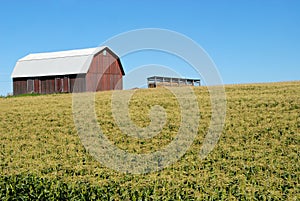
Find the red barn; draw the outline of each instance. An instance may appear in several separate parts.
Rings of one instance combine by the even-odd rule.
[[[16,95],[30,93],[38,93],[43,94],[67,92],[82,92],[91,91],[116,90],[121,90],[123,86],[122,82],[122,78],[125,74],[119,58],[114,52],[107,47],[102,47],[74,50],[55,52],[46,53],[30,54],[18,60],[12,74],[13,84],[13,94]]]

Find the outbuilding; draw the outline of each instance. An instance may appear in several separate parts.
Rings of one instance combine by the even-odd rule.
[[[18,60],[12,74],[13,84],[13,94],[16,95],[30,93],[50,94],[51,93],[96,91],[113,90],[121,90],[123,87],[122,78],[125,74],[119,57],[109,48],[103,45],[102,47],[55,52],[30,54]]]
[[[151,76],[153,77],[148,77],[147,80],[148,88],[167,87],[173,87],[190,86],[201,86],[200,79],[184,78],[165,77],[159,76]]]

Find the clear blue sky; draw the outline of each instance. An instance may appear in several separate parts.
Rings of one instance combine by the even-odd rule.
[[[120,0],[116,1],[90,0],[53,0],[37,1],[30,0],[20,1],[14,0],[6,1],[2,0],[0,6],[0,94],[5,95],[13,90],[10,75],[17,60],[30,53],[75,49],[97,46],[116,34],[135,29],[148,28],[160,28],[169,29],[183,34],[191,38],[204,48],[214,61],[222,77],[225,84],[238,83],[268,82],[300,80],[300,1],[282,0],[250,0],[207,1],[195,0]],[[135,65],[149,64],[149,59],[142,60],[138,55],[134,57],[129,57],[122,60],[126,73]],[[151,63],[160,63],[161,56],[148,57],[156,60]],[[183,69],[182,75],[186,76]]]

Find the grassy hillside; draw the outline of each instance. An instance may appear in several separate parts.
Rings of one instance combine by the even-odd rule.
[[[203,160],[199,159],[198,154],[209,125],[211,113],[211,107],[208,93],[205,87],[197,87],[193,89],[197,95],[201,117],[198,135],[193,144],[185,155],[177,162],[161,171],[142,175],[135,175],[120,173],[105,167],[91,157],[85,150],[79,139],[74,125],[72,113],[72,95],[68,94],[4,98],[0,98],[0,199],[14,198],[33,199],[96,199],[137,200],[162,199],[166,200],[183,199],[223,199],[228,200],[239,199],[284,199],[295,200],[299,199],[300,189],[300,82],[281,83],[226,86],[227,104],[227,111],[224,131],[215,149]],[[164,107],[167,111],[166,122],[161,133],[153,138],[144,140],[137,139],[123,135],[114,121],[111,111],[111,92],[102,92],[96,94],[96,110],[98,117],[98,122],[107,137],[118,147],[133,153],[148,153],[156,151],[170,143],[178,131],[181,117],[178,103],[172,93],[165,89],[143,89],[136,90],[130,102],[130,116],[135,123],[140,126],[147,126],[151,122],[148,114],[151,107],[158,104]]]

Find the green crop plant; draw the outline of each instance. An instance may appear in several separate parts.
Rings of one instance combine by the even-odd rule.
[[[198,134],[193,143],[184,156],[174,163],[160,171],[146,174],[135,175],[117,172],[106,167],[93,158],[86,150],[79,138],[74,124],[72,112],[72,94],[61,94],[0,98],[0,200],[7,200],[192,200],[299,200],[300,184],[300,82],[239,85],[225,85],[227,104],[226,118],[223,132],[217,144],[211,153],[205,158],[201,160],[199,154],[204,138],[208,130],[211,116],[211,106],[209,94],[206,87],[197,87],[193,88],[198,101],[201,118],[199,124]],[[111,91],[96,93],[95,106],[97,121],[104,133],[112,143],[121,149],[137,154],[154,152],[166,146],[175,138],[179,128],[181,118],[179,105],[175,96],[168,90],[163,88],[135,90],[129,104],[129,111],[131,119],[137,126],[144,127],[150,124],[149,112],[153,106],[159,105],[165,108],[166,114],[166,122],[159,134],[149,139],[138,139],[123,134],[114,119],[111,108],[112,95]]]

